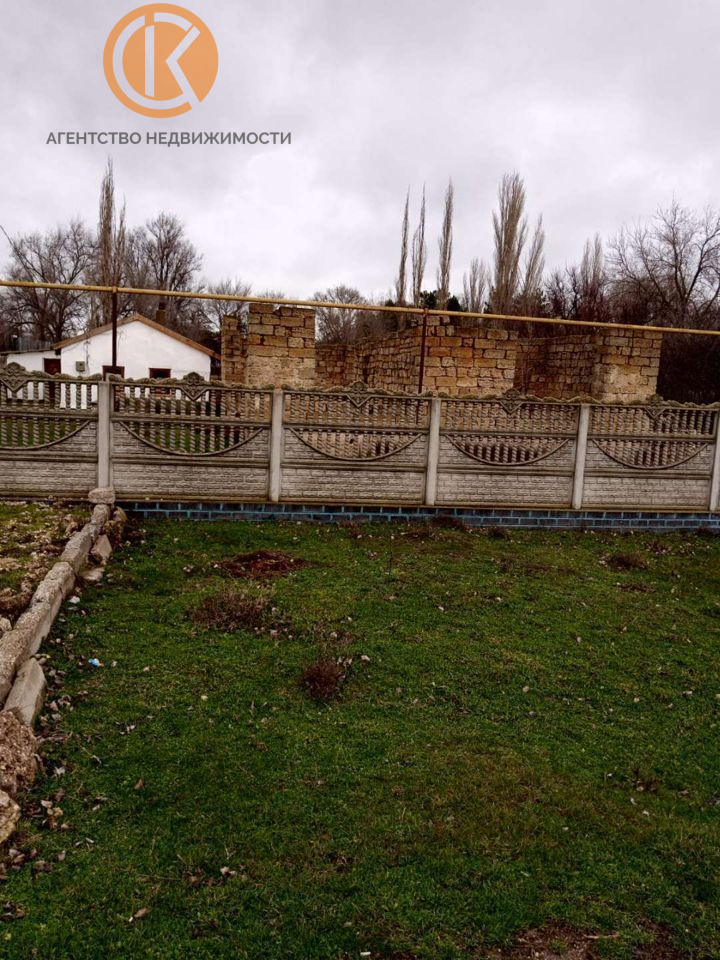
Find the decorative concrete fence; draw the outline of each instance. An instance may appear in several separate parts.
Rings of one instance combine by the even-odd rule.
[[[552,401],[514,396],[478,399],[380,394],[361,388],[330,392],[301,389],[245,389],[192,376],[182,381],[102,381],[43,376],[12,365],[0,371],[0,496],[86,496],[90,488],[113,486],[118,500],[264,504],[333,504],[422,507],[505,508],[587,511],[657,511],[707,515],[720,511],[720,408],[654,402],[626,405],[573,401]]]

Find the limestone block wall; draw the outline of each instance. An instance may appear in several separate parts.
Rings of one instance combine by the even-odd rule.
[[[533,396],[566,399],[583,395],[590,395],[597,352],[593,336],[584,335],[557,337],[544,337],[519,340],[514,388],[521,393]]]
[[[418,391],[421,331],[418,327],[411,327],[390,333],[383,337],[366,338],[349,344],[316,344],[316,387],[343,386],[361,382],[374,389],[412,393]]]
[[[656,394],[662,344],[662,334],[644,331],[639,327],[637,331],[617,330],[597,333],[596,340],[598,357],[594,369],[590,395],[607,402],[623,402],[646,399]]]
[[[516,335],[514,331],[496,328],[479,331],[445,323],[430,322],[426,330],[422,390],[442,392],[450,395],[493,394],[501,393],[513,387],[516,355]],[[422,326],[417,324],[384,336],[365,339],[349,344],[318,344],[316,351],[316,385],[322,387],[340,386],[361,382],[374,389],[412,393],[419,390],[422,346]]]
[[[498,396],[513,388],[527,395],[565,399],[586,395],[605,402],[645,400],[656,393],[662,336],[642,330],[593,330],[588,333],[520,340],[512,326],[497,325],[477,327],[447,322],[448,318],[429,318],[423,339],[423,322],[414,321],[394,332],[345,344],[315,344],[315,311],[291,307],[274,308],[269,304],[251,304],[245,333],[239,317],[226,317],[222,333],[222,375],[224,382],[250,387],[286,385],[307,388],[341,387],[360,382],[373,389],[407,393],[432,391],[455,396]]]
[[[315,314],[313,310],[281,306],[276,311],[271,304],[250,304],[245,353],[244,380],[233,380],[229,382],[242,382],[251,388],[270,385],[311,386],[315,383],[316,358],[315,349]]]
[[[644,400],[656,394],[662,341],[662,335],[638,329],[637,331],[619,330],[595,331],[585,334],[526,339],[518,341],[518,353],[514,387],[520,392],[533,396],[569,399],[578,396],[590,396],[597,400],[608,402]]]
[[[244,331],[244,325],[241,316],[225,316],[222,324],[221,335],[221,378],[224,382],[240,384],[245,382],[246,374],[247,348],[247,337]]]

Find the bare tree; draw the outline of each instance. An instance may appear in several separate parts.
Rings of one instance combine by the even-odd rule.
[[[108,161],[101,185],[98,222],[94,260],[92,271],[92,282],[102,286],[119,286],[124,278],[126,262],[126,239],[125,204],[118,212],[116,209],[114,176],[112,160]],[[107,295],[99,295],[97,302],[93,301],[90,325],[95,326],[111,323],[112,307],[111,297]]]
[[[417,306],[421,304],[423,280],[427,259],[427,249],[425,239],[426,199],[425,185],[423,188],[422,198],[418,225],[413,236],[412,255],[412,283],[413,305]]]
[[[362,324],[362,311],[332,307],[318,307],[316,313],[317,337],[321,342],[330,343],[346,343],[354,341],[365,333]],[[342,284],[322,291],[316,291],[312,300],[344,304],[363,304],[367,301],[357,289]]]
[[[453,237],[454,191],[452,180],[449,180],[445,197],[443,223],[440,237],[438,242],[439,248],[439,264],[437,272],[437,298],[438,308],[442,310],[447,309],[450,292],[450,277],[452,257]]]
[[[2,228],[10,247],[10,261],[7,272],[10,279],[49,283],[80,284],[85,280],[91,261],[93,245],[92,240],[83,224],[76,220],[45,234],[33,233],[12,237]],[[82,292],[69,290],[30,288],[10,288],[3,300],[5,323],[16,333],[24,333],[43,342],[57,342],[75,333],[83,325],[86,318],[86,310]]]
[[[131,232],[127,240],[126,268],[129,284],[134,287],[174,291],[198,289],[195,279],[202,265],[202,257],[187,237],[183,223],[173,214],[162,212],[142,227]],[[204,313],[202,302],[193,299],[173,297],[167,299],[167,321],[170,326],[189,331],[203,324]],[[155,316],[162,297],[140,296],[133,303],[131,308],[151,317]]]
[[[248,305],[237,301],[213,300],[202,301],[207,322],[208,329],[216,331],[221,328],[223,317],[231,315],[245,315]],[[226,279],[217,283],[205,285],[207,292],[215,294],[235,296],[249,296],[252,289],[251,285],[239,279],[232,280]]]
[[[644,304],[648,323],[681,326],[707,326],[714,320],[720,292],[720,214],[709,207],[699,214],[674,202],[667,208],[658,210],[650,222],[631,228],[624,227],[611,244],[612,285],[614,298]]]
[[[471,313],[479,313],[484,311],[486,296],[488,286],[488,270],[486,264],[475,257],[471,262],[469,270],[463,276],[463,294],[461,302],[463,309]]]
[[[542,282],[545,265],[544,251],[545,235],[542,223],[542,215],[538,219],[531,243],[526,257],[519,303],[520,312],[526,316],[538,315],[542,301]]]
[[[404,306],[406,302],[407,276],[407,267],[409,232],[409,190],[408,190],[405,203],[401,234],[401,254],[398,275],[395,285],[395,300],[397,305]]]
[[[493,213],[494,241],[495,246],[493,283],[491,293],[492,310],[497,313],[506,314],[511,313],[515,307],[521,280],[521,259],[527,236],[527,220],[524,214],[526,198],[524,184],[518,172],[503,176],[498,193],[499,210]]]
[[[603,245],[600,237],[597,233],[592,241],[587,240],[584,249],[579,271],[580,277],[580,319],[590,319],[604,322],[608,320],[607,283]]]
[[[608,279],[605,267],[603,245],[598,234],[593,239],[586,241],[580,264],[553,271],[545,285],[545,296],[548,310],[551,315],[565,319],[577,319],[601,322],[606,322],[610,319],[611,305],[608,295]],[[619,298],[616,305],[620,306]]]

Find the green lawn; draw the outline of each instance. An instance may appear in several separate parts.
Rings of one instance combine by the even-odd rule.
[[[35,857],[9,873],[1,891],[7,917],[22,910],[24,918],[0,925],[0,956],[10,958],[243,958],[283,960],[487,957],[493,947],[509,948],[522,932],[554,922],[600,937],[592,942],[596,955],[628,958],[659,929],[688,957],[720,957],[720,537],[516,532],[509,538],[450,529],[150,523],[111,562],[109,577],[64,614],[47,666],[64,673],[58,721],[48,720],[47,767],[62,774],[37,783],[16,846]],[[260,547],[284,551],[309,562],[289,575],[265,582],[230,579],[217,562]],[[197,625],[203,609],[229,616],[239,607],[238,589],[268,598],[262,628],[227,633]],[[335,701],[316,703],[299,682],[306,666],[327,657],[342,658],[347,677]]]

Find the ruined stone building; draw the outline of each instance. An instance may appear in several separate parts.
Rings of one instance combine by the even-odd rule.
[[[465,326],[449,322],[450,318],[430,317],[424,332],[422,322],[412,323],[394,332],[345,344],[316,343],[314,310],[252,303],[247,318],[226,317],[222,329],[222,380],[251,387],[272,385],[311,388],[343,387],[359,382],[378,390],[409,393],[433,391],[455,396],[498,396],[513,388],[524,394],[561,399],[584,396],[608,402],[646,399],[655,394],[663,335],[643,330],[588,329],[587,333],[523,339],[512,325]]]

